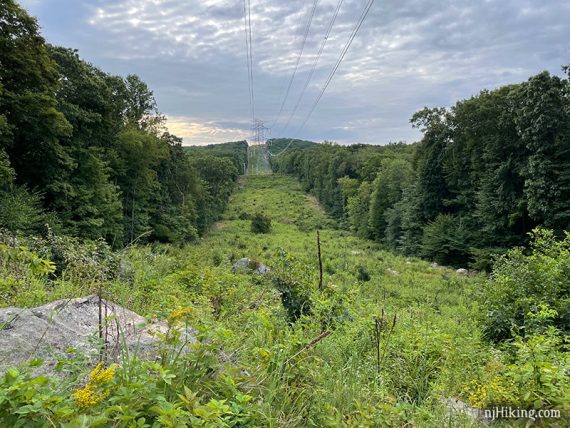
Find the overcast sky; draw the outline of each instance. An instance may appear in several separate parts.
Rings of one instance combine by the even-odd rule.
[[[424,106],[449,106],[486,88],[522,81],[544,69],[560,75],[561,65],[570,63],[570,0],[377,0],[329,87],[304,129],[299,129],[364,7],[366,0],[345,0],[312,80],[289,126],[283,129],[304,85],[338,0],[319,0],[299,68],[281,118],[272,130],[271,137],[292,136],[318,141],[330,140],[342,143],[362,143],[385,144],[392,141],[414,142],[420,135],[408,124],[412,114]],[[78,49],[83,58],[108,72],[123,75],[136,73],[153,89],[161,112],[167,115],[170,131],[184,138],[185,144],[202,144],[243,139],[251,137],[243,6],[243,0],[25,0],[20,3],[39,19],[43,34],[50,43]],[[313,0],[251,0],[255,101],[256,116],[270,125],[275,121],[294,67]]]

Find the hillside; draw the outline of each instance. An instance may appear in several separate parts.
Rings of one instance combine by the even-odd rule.
[[[64,372],[76,373],[62,382],[46,378],[40,382],[29,380],[26,369],[3,379],[0,386],[17,385],[9,401],[0,401],[0,421],[40,421],[49,410],[51,420],[59,422],[84,420],[90,426],[98,420],[125,420],[117,426],[129,426],[129,420],[161,421],[160,425],[175,426],[193,421],[212,426],[443,426],[476,426],[466,414],[451,411],[445,400],[454,397],[479,405],[493,401],[492,388],[509,388],[509,394],[520,394],[518,387],[495,384],[511,370],[503,362],[507,357],[481,340],[479,296],[485,281],[483,277],[469,277],[419,260],[399,257],[337,228],[312,197],[303,193],[297,180],[282,175],[243,176],[222,220],[198,244],[177,248],[173,246],[133,247],[121,257],[122,274],[98,285],[104,297],[152,319],[166,319],[172,329],[182,324],[191,326],[199,341],[193,344],[181,343],[174,331],[163,337],[165,353],[157,365],[137,361],[133,355],[113,370],[100,398],[84,404],[74,391],[82,391],[85,369],[71,360],[63,365]],[[69,263],[65,274],[42,293],[41,278],[29,273],[37,285],[31,290],[20,284],[21,294],[12,304],[29,306],[57,299],[88,294],[80,273],[83,267]],[[262,212],[271,219],[271,232],[264,234],[252,233],[249,219]],[[234,262],[247,257],[253,270],[262,262],[272,270],[266,275],[249,274],[247,267],[234,272]],[[324,272],[324,291],[318,291],[319,276],[315,229],[319,228]],[[31,387],[35,392],[34,407],[19,416],[6,411],[24,404]],[[146,396],[132,395],[135,384],[145,388]],[[181,347],[190,346],[189,354],[180,354]]]
[[[65,12],[48,1],[0,1],[0,428],[183,427],[246,428],[364,427],[437,428],[569,427],[570,419],[570,64],[560,68],[564,26],[560,4],[517,9],[504,2],[459,3],[451,8],[394,2],[369,15],[374,2],[317,2],[244,2],[243,9],[232,2],[67,2]],[[57,40],[74,40],[74,48],[55,46],[42,37],[42,27]],[[365,38],[353,44],[367,16],[376,21]],[[187,147],[187,143],[230,140],[234,142]],[[520,21],[521,32],[509,27],[510,18]],[[97,68],[103,63],[122,76]],[[351,45],[350,62],[340,66]],[[298,56],[286,51],[300,44]],[[359,16],[351,33],[348,21]],[[333,15],[326,28],[325,9]],[[132,72],[152,80],[152,87]],[[245,57],[238,47],[245,39]]]

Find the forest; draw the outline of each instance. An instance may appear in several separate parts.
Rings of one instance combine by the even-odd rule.
[[[522,83],[484,91],[470,99],[459,101],[451,108],[426,108],[413,115],[411,123],[423,132],[423,140],[413,145],[395,144],[379,147],[356,145],[345,147],[327,143],[308,149],[292,149],[271,159],[274,171],[293,174],[299,178],[306,190],[314,194],[333,216],[353,230],[359,236],[371,239],[405,255],[418,255],[442,264],[488,270],[494,257],[511,247],[528,243],[528,232],[539,226],[553,229],[559,237],[570,228],[570,80],[543,72]],[[568,74],[570,67],[563,67]]]
[[[37,22],[12,1],[2,2],[0,51],[0,227],[24,233],[46,233],[46,225],[55,233],[91,239],[102,238],[116,248],[135,241],[186,242],[198,238],[220,216],[241,170],[246,151],[246,144],[229,144],[230,150],[186,152],[180,139],[166,131],[164,116],[159,113],[151,89],[136,75],[121,77],[108,74],[81,59],[77,51],[47,44],[39,33]]]
[[[254,147],[246,141],[184,147],[182,139],[170,133],[150,87],[136,75],[114,76],[83,60],[77,50],[50,45],[42,36],[37,21],[13,0],[0,0],[0,427],[65,428],[107,427],[130,428],[189,427],[444,428],[568,427],[570,419],[570,78],[542,72],[524,82],[482,92],[449,108],[424,108],[410,119],[424,136],[414,144],[348,145],[277,137]]]

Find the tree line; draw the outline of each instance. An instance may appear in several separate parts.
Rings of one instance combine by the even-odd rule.
[[[376,240],[403,254],[421,256],[444,264],[464,266],[469,262],[474,268],[487,269],[493,256],[512,246],[524,244],[530,231],[540,225],[561,234],[570,228],[570,80],[543,71],[521,83],[483,91],[472,98],[460,101],[450,108],[425,108],[413,115],[410,123],[422,131],[423,139],[414,145],[395,144],[379,147],[359,145],[345,147],[326,143],[313,148],[289,150],[272,159],[273,170],[280,172],[294,174],[301,180],[307,190],[315,194],[332,215],[349,226],[360,236]],[[564,72],[570,75],[570,68],[566,65]]]
[[[0,10],[0,228],[27,233],[39,233],[48,225],[51,231],[91,239],[103,238],[116,247],[139,240],[174,242],[194,239],[219,217],[239,174],[236,162],[230,157],[204,151],[185,152],[181,139],[167,132],[164,116],[159,113],[152,91],[136,74],[122,77],[109,74],[82,60],[76,50],[49,45],[42,37],[36,20],[12,0],[2,0]],[[246,147],[238,144],[231,147],[230,153],[247,160]]]

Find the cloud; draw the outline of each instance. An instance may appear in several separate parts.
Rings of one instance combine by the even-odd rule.
[[[192,117],[176,116],[167,116],[167,127],[169,132],[183,138],[186,145],[203,145],[227,142],[230,141],[240,141],[250,137],[251,132],[249,130],[239,127],[239,124],[234,124],[210,122],[204,122]]]
[[[366,0],[345,0],[305,97],[285,134],[318,140],[337,139],[346,142],[384,143],[401,140],[413,141],[420,136],[409,124],[410,115],[424,106],[448,106],[483,89],[521,81],[545,69],[559,74],[561,65],[570,61],[570,3],[566,0],[411,0],[377,0],[322,100],[304,130],[297,131],[348,38]],[[222,122],[246,123],[249,119],[243,2],[234,0],[87,0],[83,2],[68,0],[45,0],[34,6],[47,32],[57,40],[68,41],[62,35],[72,27],[75,46],[92,62],[112,72],[139,74],[154,89],[161,108],[168,116],[192,118],[193,123],[223,128]],[[301,38],[312,2],[300,0],[251,0],[256,115],[270,124],[275,120],[299,51]],[[319,0],[300,65],[283,114],[274,130],[273,137],[281,130],[299,96],[338,0]],[[70,22],[53,23],[55,15]],[[69,13],[62,18],[58,11],[63,9]],[[78,17],[67,16],[76,9]]]

